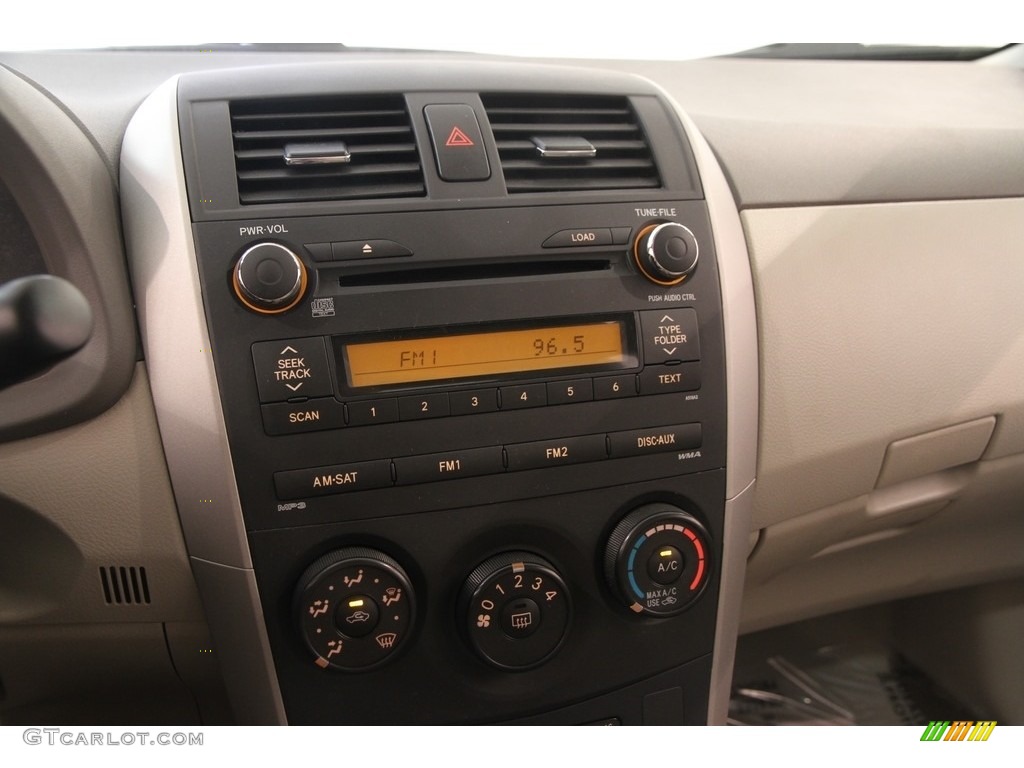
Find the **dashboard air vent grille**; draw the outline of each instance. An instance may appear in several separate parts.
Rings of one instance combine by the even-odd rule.
[[[110,566],[100,568],[101,581],[105,600],[107,604],[147,604],[151,603],[150,590],[145,567]]]
[[[481,96],[496,142],[508,192],[515,193],[618,189],[656,188],[661,185],[651,151],[639,121],[628,99],[623,97],[522,94],[494,94]]]
[[[231,102],[230,112],[240,204],[260,204],[423,196],[425,192],[422,168],[405,103],[401,96],[376,96],[269,99]]]

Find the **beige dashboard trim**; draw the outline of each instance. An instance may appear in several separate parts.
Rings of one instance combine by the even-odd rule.
[[[139,108],[126,129],[121,156],[121,192],[127,250],[154,402],[176,502],[192,565],[237,718],[244,723],[285,723],[285,715],[271,656],[234,477],[204,311],[184,180],[177,108],[177,81],[176,77],[160,86]]]
[[[711,149],[692,121],[676,104],[677,112],[685,127],[695,155],[703,186],[716,247],[723,304],[723,321],[726,349],[727,447],[726,494],[722,569],[707,722],[713,725],[725,724],[731,690],[736,641],[738,635],[753,506],[758,444],[758,399],[759,395],[757,323],[750,263],[744,233],[729,185]]]

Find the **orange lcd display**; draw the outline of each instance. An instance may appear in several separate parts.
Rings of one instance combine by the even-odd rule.
[[[491,331],[479,333],[348,344],[342,346],[349,387],[365,387],[418,383],[433,381],[598,365],[621,364],[624,359],[621,322],[611,321],[532,329]]]

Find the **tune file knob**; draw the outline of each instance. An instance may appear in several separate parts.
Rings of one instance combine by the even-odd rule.
[[[634,242],[633,255],[639,269],[650,281],[666,286],[678,284],[693,272],[697,265],[699,253],[699,247],[693,232],[684,225],[670,222],[649,225],[640,230]]]

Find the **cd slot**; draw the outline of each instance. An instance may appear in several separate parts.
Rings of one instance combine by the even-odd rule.
[[[425,267],[397,270],[347,271],[338,277],[339,284],[346,287],[359,286],[396,285],[436,282],[469,281],[591,272],[609,270],[612,266],[611,259],[544,260],[481,264],[480,263]]]

